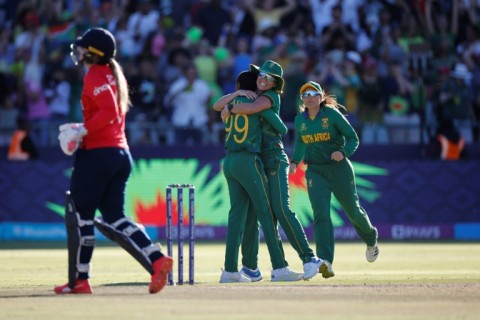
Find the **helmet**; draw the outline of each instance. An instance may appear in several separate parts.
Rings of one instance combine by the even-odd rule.
[[[82,36],[76,39],[74,45],[86,48],[90,53],[98,55],[100,59],[99,63],[108,63],[109,59],[114,57],[116,52],[116,42],[114,37],[111,32],[103,28],[91,28],[86,31]],[[88,53],[85,59],[92,59],[92,55],[88,56]]]

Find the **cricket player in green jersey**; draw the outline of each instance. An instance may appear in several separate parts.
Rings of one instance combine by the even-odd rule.
[[[279,222],[291,245],[296,251],[303,263],[304,270],[303,279],[308,280],[317,274],[323,261],[316,257],[309,244],[303,228],[295,213],[290,208],[288,177],[289,162],[283,147],[282,138],[270,124],[264,123],[262,130],[262,142],[261,157],[264,165],[268,180],[271,204],[275,217],[275,225]],[[258,97],[249,103],[234,104],[222,110],[222,118],[231,114],[251,114],[270,109],[279,115],[280,107],[280,97],[284,84],[282,67],[277,63],[271,60],[266,60],[261,67],[250,65],[250,70],[258,75],[256,83]],[[258,228],[256,221],[248,219],[245,229],[245,233],[242,244],[242,261],[243,267],[241,272],[253,281],[259,281],[262,277],[258,268],[258,251],[259,241]],[[278,277],[284,278],[283,275],[278,275],[272,272],[272,279]]]
[[[334,230],[330,214],[330,203],[332,193],[336,197],[359,236],[367,245],[366,257],[369,262],[373,262],[377,259],[379,252],[377,241],[378,235],[377,229],[372,225],[366,212],[360,205],[356,187],[354,170],[349,158],[359,146],[359,140],[355,131],[343,114],[338,110],[344,106],[339,105],[334,97],[326,94],[318,83],[310,81],[301,87],[300,92],[303,105],[300,112],[295,119],[295,129],[296,137],[294,151],[291,158],[290,173],[294,173],[302,160],[307,165],[306,176],[308,192],[314,215],[314,234],[316,245],[316,254],[324,261],[320,268],[323,278],[334,277],[332,265],[334,257]]]
[[[244,282],[251,282],[250,278],[238,271],[238,260],[240,244],[243,237],[248,214],[252,214],[249,220],[259,221],[262,228],[270,255],[273,270],[272,273],[285,275],[281,277],[272,278],[272,281],[288,281],[294,273],[297,281],[303,278],[303,274],[295,273],[289,269],[285,259],[283,250],[279,244],[278,232],[273,213],[270,207],[269,187],[260,156],[262,121],[268,122],[277,133],[286,134],[287,129],[276,113],[271,110],[266,110],[260,113],[250,115],[232,114],[225,119],[226,134],[225,147],[227,151],[227,155],[224,160],[223,170],[228,184],[231,207],[229,213],[224,270],[222,272],[219,283]],[[243,88],[221,98],[214,105],[215,110],[219,111],[229,102],[234,103],[249,102],[249,97],[254,97],[253,92],[244,89],[249,83],[253,83],[255,89],[256,74],[249,71],[240,74],[237,79],[237,88]],[[254,210],[248,210],[251,205]]]

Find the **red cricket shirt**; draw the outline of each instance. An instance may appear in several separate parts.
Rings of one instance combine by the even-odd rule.
[[[125,133],[125,114],[122,114],[117,97],[117,87],[115,79],[109,65],[94,65],[88,69],[84,79],[84,85],[81,97],[82,110],[84,123],[84,127],[87,129],[88,133],[83,139],[80,148],[91,149],[105,147],[116,147],[128,149],[128,145]]]

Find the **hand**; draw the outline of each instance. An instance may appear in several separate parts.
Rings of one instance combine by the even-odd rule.
[[[221,117],[223,122],[226,122],[226,120],[231,114],[229,110],[228,109],[228,105],[226,105],[221,112]]]
[[[255,100],[258,96],[254,91],[246,90],[242,90],[242,89],[237,91],[237,96],[244,96],[251,100]]]
[[[297,165],[296,163],[290,163],[289,166],[289,174],[294,174],[296,173]]]
[[[331,156],[331,159],[338,162],[339,161],[343,160],[344,158],[344,154],[342,152],[338,151],[334,151]]]
[[[67,124],[59,126],[60,133],[58,137],[61,149],[65,154],[70,156],[77,150],[83,137],[87,134],[87,130],[84,127],[82,123],[71,123]]]

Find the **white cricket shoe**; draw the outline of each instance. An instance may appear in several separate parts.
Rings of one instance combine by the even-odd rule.
[[[328,279],[326,278],[334,277],[335,275],[331,263],[325,260],[323,260],[323,262],[321,265],[319,270],[322,275],[322,277]]]
[[[378,242],[377,242],[373,245],[375,246],[367,246],[366,253],[366,258],[368,262],[373,262],[378,258],[379,252]]]
[[[321,266],[323,262],[323,260],[317,257],[312,257],[311,261],[303,264],[304,273],[303,280],[308,280],[312,278],[317,274],[319,273],[319,269]]]
[[[239,272],[229,272],[222,270],[222,272],[219,283],[240,283],[251,282],[251,280]]]
[[[303,279],[303,273],[298,273],[293,271],[287,267],[283,267],[285,268],[281,268],[273,270],[271,274],[271,281],[274,282],[281,282],[298,281]]]
[[[262,278],[261,272],[259,270],[257,266],[257,268],[253,270],[243,266],[240,272],[242,274],[246,277],[250,279],[252,282],[256,282],[261,280]]]

